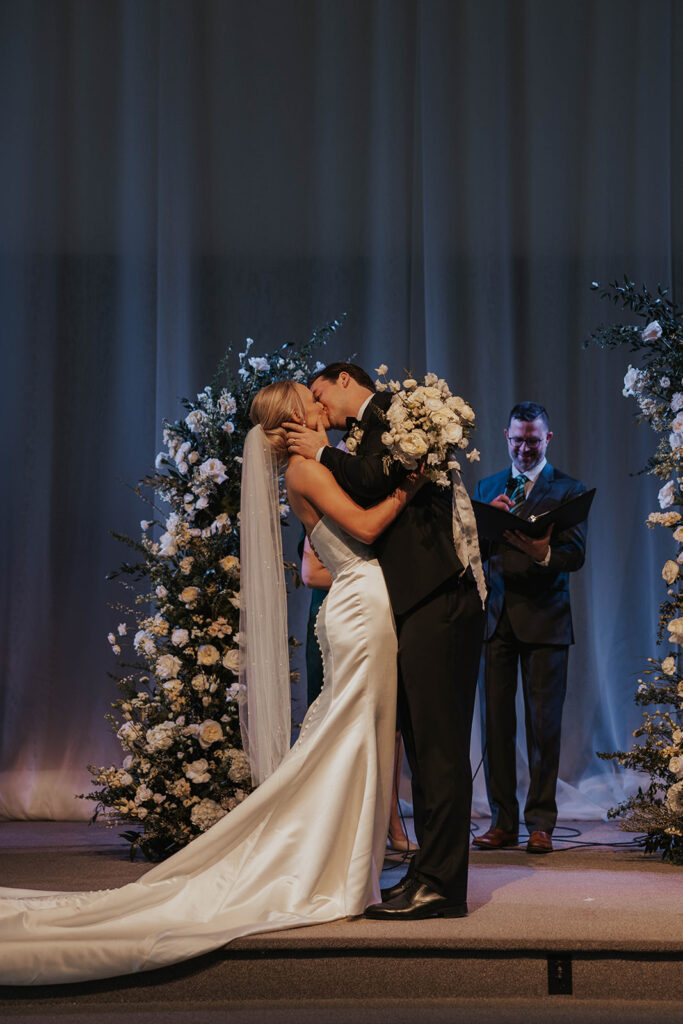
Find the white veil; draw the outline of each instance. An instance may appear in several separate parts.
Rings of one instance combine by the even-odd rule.
[[[291,728],[289,652],[288,646],[287,613],[279,506],[278,465],[275,453],[260,425],[251,429],[246,436],[243,456],[240,521],[240,611],[239,680],[241,689],[240,724],[244,749],[249,760],[254,784],[259,785],[273,772],[289,749]]]

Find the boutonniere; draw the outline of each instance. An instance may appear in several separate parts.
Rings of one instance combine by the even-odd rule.
[[[354,454],[364,435],[364,430],[358,422],[351,429],[345,439],[345,443],[347,450],[350,454]]]

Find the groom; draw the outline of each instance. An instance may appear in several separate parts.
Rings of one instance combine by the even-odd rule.
[[[404,879],[383,894],[383,902],[367,908],[368,917],[399,920],[441,916],[465,917],[472,782],[469,756],[471,723],[485,616],[474,583],[458,559],[453,544],[450,500],[433,484],[424,485],[402,513],[374,544],[383,571],[396,623],[398,639],[398,715],[411,772],[416,835],[420,846]],[[383,414],[392,400],[389,393],[375,393],[372,379],[355,364],[336,362],[316,374],[309,385],[328,415],[331,428],[347,429],[347,452],[331,447],[323,427],[313,430],[294,423],[287,424],[289,452],[320,460],[349,495],[365,508],[389,495],[406,473],[395,461],[386,472],[382,459],[388,453],[380,438],[385,429]]]

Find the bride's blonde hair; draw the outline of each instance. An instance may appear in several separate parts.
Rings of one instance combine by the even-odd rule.
[[[293,419],[295,413],[303,420],[305,413],[304,406],[294,381],[287,380],[273,383],[264,387],[255,395],[250,408],[250,419],[254,425],[261,425],[267,438],[280,458],[287,456],[287,443],[286,432],[282,426],[283,422]]]

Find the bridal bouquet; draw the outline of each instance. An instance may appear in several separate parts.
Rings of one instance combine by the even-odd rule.
[[[426,478],[444,488],[450,487],[453,482],[449,472],[461,470],[455,455],[456,451],[467,449],[475,418],[472,408],[461,398],[452,394],[446,381],[428,372],[421,383],[410,375],[401,383],[394,380],[378,379],[376,383],[377,391],[392,391],[392,401],[386,413],[387,429],[381,438],[388,451],[384,462],[387,468],[392,460],[398,460],[406,469],[413,470],[424,460]],[[479,452],[474,448],[464,456],[471,462],[479,460]],[[383,379],[389,369],[383,364],[375,370]]]

